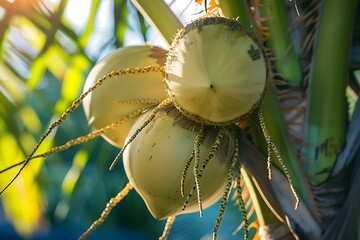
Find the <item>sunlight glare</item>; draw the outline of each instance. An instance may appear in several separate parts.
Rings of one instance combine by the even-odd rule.
[[[80,1],[76,0],[69,0],[66,6],[65,13],[64,15],[67,20],[77,33],[80,34],[86,27],[88,20],[92,3],[92,0],[84,0]],[[56,0],[51,0],[54,1]]]

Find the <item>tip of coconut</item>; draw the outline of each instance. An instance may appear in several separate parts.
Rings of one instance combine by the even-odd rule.
[[[156,197],[152,196],[154,197],[148,198],[144,197],[144,200],[149,211],[154,218],[158,220],[163,220],[169,218],[167,217],[178,215],[182,213],[182,205],[178,203],[180,202],[178,200],[174,200],[174,202],[169,201],[169,199],[164,199],[160,197]]]

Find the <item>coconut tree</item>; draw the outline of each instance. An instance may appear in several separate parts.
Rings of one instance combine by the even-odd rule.
[[[93,57],[87,52],[100,1],[93,1],[86,30],[79,34],[62,18],[67,2],[63,1],[53,7],[41,1],[17,1],[0,3],[4,10],[2,20],[2,64],[7,81],[3,81],[2,102],[3,129],[11,129],[2,134],[3,164],[11,167],[3,170],[3,189],[22,180],[24,186],[13,192],[9,190],[3,191],[2,200],[8,215],[14,216],[24,205],[18,195],[25,193],[35,214],[22,216],[24,224],[18,226],[29,226],[41,213],[40,189],[35,178],[45,181],[42,175],[48,164],[34,159],[53,155],[59,158],[74,158],[62,184],[63,200],[56,205],[57,217],[74,197],[80,174],[92,161],[103,170],[106,163],[94,160],[97,155],[110,157],[115,150],[107,146],[102,151],[95,147],[101,140],[89,146],[87,151],[80,149],[67,156],[63,151],[101,135],[113,145],[122,149],[113,162],[111,169],[123,155],[126,174],[130,182],[123,178],[124,189],[110,201],[101,215],[81,237],[87,237],[104,221],[114,207],[134,188],[141,196],[154,217],[162,219],[168,217],[162,238],[172,238],[171,227],[178,214],[197,211],[203,216],[203,209],[220,199],[220,210],[213,228],[214,238],[221,234],[223,214],[232,186],[236,188],[234,196],[239,203],[244,238],[281,239],[359,239],[359,207],[356,201],[360,185],[357,180],[358,170],[359,105],[357,99],[359,88],[358,59],[355,53],[358,47],[357,24],[357,1],[281,1],[275,0],[243,1],[196,1],[201,7],[196,14],[200,19],[191,24],[181,23],[168,5],[161,0],[153,1],[133,0],[140,29],[145,39],[147,22],[163,36],[170,46],[169,53],[158,47],[123,47],[127,1],[114,1],[113,37],[106,46],[121,47],[96,64],[88,75],[82,95],[80,91],[87,73],[99,56]],[[24,51],[20,42],[8,38],[19,32],[24,36],[23,24],[44,37],[33,44],[28,37],[22,40],[32,47]],[[152,158],[167,159],[175,153],[182,159],[170,164],[150,165]],[[62,89],[59,96],[38,89],[41,84],[52,84]],[[88,123],[94,130],[89,134],[84,116],[76,110],[83,102]],[[72,130],[58,132],[54,139],[53,132],[61,125]],[[46,94],[51,101],[39,101],[39,94]],[[153,199],[160,194],[165,194],[167,200]],[[15,176],[8,169],[20,166]],[[193,169],[193,178],[188,177],[188,168]],[[229,88],[221,95],[223,83]],[[23,89],[31,89],[24,98]],[[158,133],[165,128],[167,136]],[[246,89],[246,97],[242,96],[242,88]],[[167,177],[159,177],[164,172],[169,173]],[[35,142],[30,147],[26,139]],[[60,85],[55,79],[64,79]],[[172,182],[172,175],[179,177]],[[211,103],[204,107],[204,101]],[[205,88],[199,87],[209,82]]]

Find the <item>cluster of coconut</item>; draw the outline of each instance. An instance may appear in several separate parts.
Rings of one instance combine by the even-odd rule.
[[[259,107],[265,91],[268,77],[268,64],[262,46],[254,35],[236,21],[220,17],[205,17],[192,22],[178,32],[173,41],[168,52],[160,48],[152,46],[139,46],[123,47],[115,51],[96,64],[88,76],[84,90],[86,91],[106,74],[110,78],[84,100],[84,109],[90,126],[98,130],[120,121],[124,122],[102,136],[115,146],[120,148],[126,173],[130,183],[143,199],[152,215],[157,219],[163,219],[172,216],[199,211],[202,215],[202,210],[222,199],[221,208],[224,208],[234,178],[239,174],[238,149],[238,121],[246,118]],[[128,70],[115,74],[119,69]]]

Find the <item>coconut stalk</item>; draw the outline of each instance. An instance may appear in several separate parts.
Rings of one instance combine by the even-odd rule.
[[[274,65],[276,72],[280,74],[283,78],[294,86],[300,86],[302,78],[302,73],[298,57],[294,49],[290,33],[287,13],[284,2],[280,0],[260,0],[259,5],[260,19],[262,27],[265,27],[265,31],[269,34],[269,38],[266,40],[266,44],[272,51],[272,56],[274,59]]]
[[[355,0],[341,1],[330,1],[326,0],[322,2],[320,18],[317,28],[317,35],[314,50],[311,68],[310,83],[308,98],[308,108],[306,114],[306,130],[305,137],[307,144],[304,161],[309,178],[312,184],[317,185],[323,182],[328,178],[330,169],[333,165],[338,154],[344,145],[347,109],[346,106],[346,82],[348,75],[348,70],[349,52],[357,1]]]
[[[172,41],[175,34],[178,29],[182,28],[182,24],[163,0],[151,0],[153,1],[145,0],[131,0],[131,1],[143,16],[150,24],[153,27],[158,30],[158,31],[170,45]]]
[[[235,19],[240,23],[250,29],[255,33],[258,33],[255,29],[255,25],[254,25],[252,17],[249,10],[249,5],[248,7],[247,1],[243,0],[236,1],[228,0],[220,0],[219,2],[219,6],[221,14],[231,19]]]
[[[260,226],[263,226],[274,223],[279,222],[278,218],[273,214],[267,214],[270,210],[262,198],[260,193],[258,192],[256,187],[251,177],[245,169],[241,169],[241,173],[244,180],[247,188],[248,188],[251,199],[254,205],[255,210],[257,219],[259,222]]]

